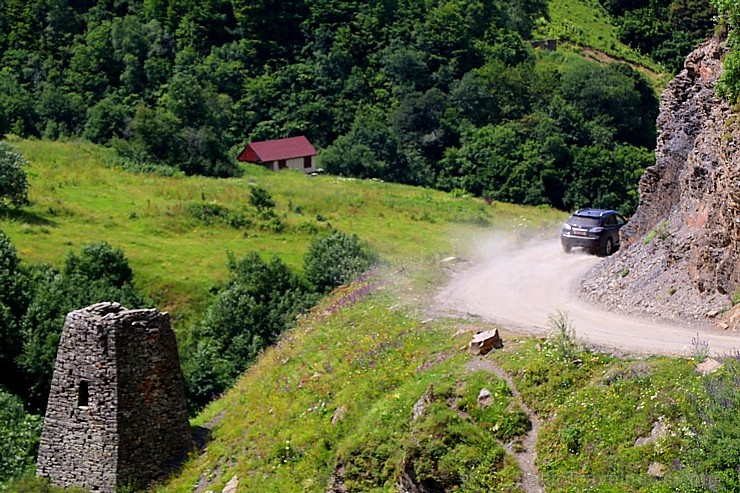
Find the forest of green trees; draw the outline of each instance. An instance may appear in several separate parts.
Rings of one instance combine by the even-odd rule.
[[[81,137],[117,149],[122,165],[141,170],[225,176],[239,173],[233,156],[245,142],[305,134],[320,150],[320,165],[330,173],[464,191],[502,201],[551,205],[565,210],[585,205],[613,207],[629,215],[636,207],[636,182],[642,170],[652,162],[658,101],[650,82],[628,64],[601,65],[570,53],[533,50],[529,41],[536,23],[548,17],[547,2],[518,0],[207,0],[1,0],[0,23],[0,132],[52,139]],[[675,71],[684,55],[710,33],[713,11],[707,0],[602,0],[604,9],[613,16],[621,40]]]

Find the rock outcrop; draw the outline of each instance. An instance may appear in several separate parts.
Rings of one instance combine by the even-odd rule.
[[[582,294],[606,306],[628,312],[638,312],[682,320],[716,316],[730,306],[730,297],[740,284],[740,112],[716,97],[714,89],[722,69],[722,59],[727,50],[722,40],[710,39],[686,58],[683,69],[668,86],[661,97],[655,165],[648,168],[639,182],[640,203],[636,212],[622,232],[622,250],[599,266],[582,281]]]

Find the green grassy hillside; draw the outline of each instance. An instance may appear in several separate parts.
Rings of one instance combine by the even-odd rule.
[[[669,81],[670,75],[668,70],[648,57],[638,52],[618,39],[613,19],[597,0],[550,0],[548,4],[549,19],[540,19],[533,34],[536,39],[557,39],[562,42],[560,47],[565,50],[572,49],[584,57],[608,63],[615,61],[625,61],[645,74],[653,83],[657,91],[661,91]]]
[[[163,177],[125,172],[111,165],[115,157],[109,149],[81,142],[52,142],[33,140],[10,140],[30,162],[28,169],[31,205],[21,211],[6,211],[0,225],[13,242],[23,260],[60,265],[68,251],[85,243],[103,240],[123,249],[135,274],[135,282],[164,309],[187,314],[200,307],[210,288],[225,278],[227,251],[239,257],[252,250],[267,256],[277,255],[290,266],[298,270],[311,239],[333,228],[357,235],[390,263],[457,253],[471,243],[475,235],[489,228],[513,229],[525,224],[535,227],[561,220],[563,213],[545,208],[528,208],[499,203],[487,205],[481,200],[424,189],[373,181],[351,180],[328,176],[309,177],[299,172],[274,173],[249,165],[241,178],[228,179],[193,177]],[[250,187],[256,185],[266,188],[276,201],[276,218],[263,219],[248,203]],[[226,214],[239,219],[230,226]],[[210,210],[219,210],[220,216],[206,213]]]

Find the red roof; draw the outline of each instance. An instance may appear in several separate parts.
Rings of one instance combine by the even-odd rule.
[[[247,145],[236,158],[240,161],[244,161],[254,163],[259,163],[291,159],[309,156],[313,156],[318,153],[305,136],[295,137],[275,140],[254,142]]]

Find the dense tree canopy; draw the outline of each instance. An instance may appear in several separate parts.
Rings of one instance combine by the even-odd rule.
[[[130,308],[143,308],[147,302],[132,285],[132,273],[122,251],[103,242],[84,245],[79,254],[70,251],[61,271],[42,265],[24,266],[17,257],[15,248],[0,230],[0,389],[4,388],[20,397],[28,410],[36,412],[45,409],[59,340],[66,313],[102,301],[117,301]]]
[[[569,179],[585,145],[612,152],[620,145],[652,150],[657,101],[644,77],[626,65],[602,66],[576,56],[535,52],[528,42],[537,20],[548,16],[545,1],[461,0],[410,0],[403,2],[343,0],[209,0],[128,0],[124,1],[6,0],[0,10],[0,132],[48,138],[85,137],[97,143],[114,146],[127,166],[138,169],[167,166],[192,174],[227,176],[237,173],[234,150],[245,142],[305,134],[320,150],[320,164],[332,173],[482,193],[492,191],[498,199],[572,207],[566,197],[588,197]],[[644,8],[630,1],[604,0],[605,7],[616,17],[624,41],[667,64],[686,53],[687,49],[709,31],[712,10],[706,0],[659,0]],[[498,143],[479,159],[472,154],[480,137],[512,134],[509,149]],[[611,202],[629,214],[629,197],[619,194]],[[631,170],[602,170],[626,179]]]
[[[17,207],[28,204],[28,183],[26,173],[24,169],[27,162],[23,156],[12,148],[3,142],[0,142],[0,204],[4,205],[9,203]]]
[[[610,14],[614,16],[618,29],[618,34],[621,40],[644,54],[649,54],[656,60],[675,72],[682,68],[683,60],[692,49],[710,36],[715,23],[714,18],[716,12],[710,0],[652,0],[648,2],[638,2],[634,0],[600,0]]]

